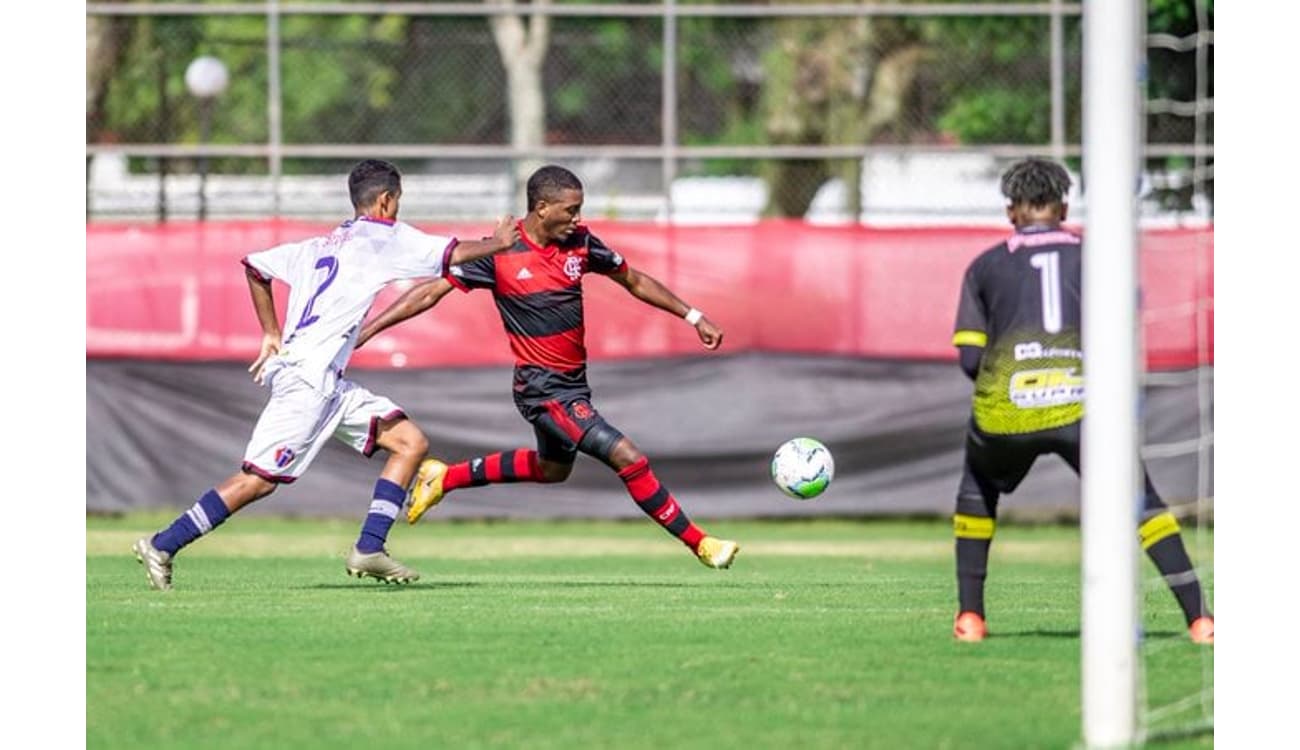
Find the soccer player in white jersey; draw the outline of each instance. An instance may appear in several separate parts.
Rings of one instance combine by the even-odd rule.
[[[139,539],[132,547],[154,589],[171,589],[173,559],[180,550],[221,524],[231,514],[301,476],[331,436],[369,457],[379,447],[389,452],[359,538],[345,562],[348,574],[404,584],[420,575],[386,554],[385,540],[428,445],[425,436],[397,405],[343,377],[363,320],[380,289],[394,280],[440,276],[449,265],[468,262],[511,247],[519,238],[514,218],[504,216],[489,239],[460,242],[454,238],[431,235],[396,220],[401,192],[400,172],[390,163],[368,159],[356,165],[348,179],[355,216],[326,235],[248,255],[243,261],[255,310],[264,335],[259,354],[250,368],[255,381],[270,388],[270,398],[253,430],[239,471],[203,494],[195,504],[157,534]],[[291,286],[283,330],[277,318],[271,283],[276,278]]]

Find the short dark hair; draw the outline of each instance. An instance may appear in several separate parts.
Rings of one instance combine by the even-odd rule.
[[[366,159],[355,165],[349,176],[348,183],[352,205],[358,209],[371,206],[381,193],[387,191],[399,195],[401,190],[401,176],[396,166],[388,162],[374,159]]]
[[[1014,205],[1026,204],[1033,206],[1044,206],[1064,203],[1072,183],[1068,173],[1061,165],[1053,161],[1037,158],[1029,158],[1014,164],[1001,177],[1001,193]]]
[[[555,165],[547,165],[536,170],[528,179],[526,189],[527,209],[530,213],[541,200],[554,200],[560,191],[571,189],[582,191],[583,187],[581,182],[575,174],[566,168]]]

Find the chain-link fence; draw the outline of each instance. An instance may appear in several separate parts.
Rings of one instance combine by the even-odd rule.
[[[92,218],[134,217],[335,216],[347,210],[341,177],[358,157],[393,159],[407,175],[403,212],[417,218],[479,218],[519,208],[519,179],[539,163],[556,160],[574,168],[588,185],[588,214],[614,217],[725,220],[775,216],[876,221],[997,215],[996,176],[1007,160],[1035,153],[1067,159],[1077,170],[1081,136],[1081,7],[1078,3],[917,2],[904,4],[616,2],[92,2],[87,5],[88,212]],[[1148,211],[1208,216],[1212,184],[1212,8],[1209,0],[1149,0]],[[187,88],[186,68],[201,55],[222,61],[229,84],[203,99]]]

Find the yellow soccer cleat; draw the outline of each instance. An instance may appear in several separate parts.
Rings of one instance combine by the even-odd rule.
[[[407,505],[407,519],[409,524],[415,524],[423,514],[441,501],[444,495],[443,482],[448,468],[446,464],[434,458],[426,458],[420,465],[417,475],[409,494]]]
[[[701,563],[710,568],[721,569],[729,568],[740,548],[737,542],[706,536],[700,542],[697,549],[697,556]]]

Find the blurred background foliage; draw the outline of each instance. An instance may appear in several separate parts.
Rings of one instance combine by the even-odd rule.
[[[855,18],[751,18],[681,17],[678,22],[678,143],[690,145],[908,144],[1049,144],[1051,127],[1049,19],[1045,16],[901,17]],[[281,18],[282,129],[284,143],[404,143],[511,144],[512,91],[504,48],[485,17],[286,15]],[[87,135],[89,143],[195,143],[199,137],[198,105],[185,90],[184,69],[195,56],[213,54],[229,67],[231,84],[214,110],[213,143],[264,143],[268,138],[267,21],[264,15],[160,16],[90,16],[87,26]],[[659,18],[567,17],[550,18],[540,73],[539,143],[656,145],[662,142],[662,23]],[[710,159],[700,168],[710,174],[762,175],[771,187],[771,214],[801,216],[821,183],[834,176],[854,185],[862,165],[851,159]],[[1153,48],[1149,55],[1148,97],[1191,102],[1197,96],[1197,53]],[[1081,26],[1079,17],[1065,18],[1066,142],[1080,139]],[[1148,0],[1148,32],[1187,36],[1199,28],[1195,0]],[[1153,112],[1146,121],[1148,143],[1192,143],[1194,117]],[[213,159],[212,170],[231,173],[265,171],[263,159]],[[286,173],[318,171],[319,161],[290,159]],[[1155,166],[1184,169],[1190,160],[1170,157]],[[1214,3],[1204,2],[1211,26]],[[1212,143],[1212,114],[1206,137]]]

